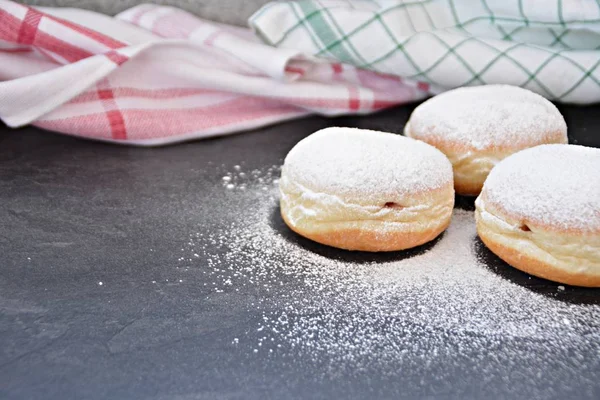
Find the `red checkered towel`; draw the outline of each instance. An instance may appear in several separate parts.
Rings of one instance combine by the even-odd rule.
[[[264,45],[248,30],[206,22],[176,8],[145,5],[135,7],[113,18],[92,12],[74,9],[35,9],[7,0],[0,0],[0,118],[11,127],[31,124],[50,130],[93,139],[139,145],[157,145],[242,131],[314,113],[329,115],[368,113],[398,104],[425,98],[429,89],[426,85],[341,64],[321,61],[289,49],[279,49]]]

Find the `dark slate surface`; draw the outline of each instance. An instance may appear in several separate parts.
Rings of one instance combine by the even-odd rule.
[[[599,354],[590,354],[576,360],[566,358],[551,364],[553,369],[536,381],[525,381],[528,367],[509,372],[485,368],[466,378],[461,367],[438,365],[427,376],[414,376],[407,370],[391,379],[370,370],[365,376],[317,378],[323,374],[316,363],[284,362],[276,357],[257,356],[244,346],[231,346],[231,337],[250,335],[260,316],[223,300],[226,294],[210,293],[202,284],[203,276],[187,275],[184,285],[166,282],[175,275],[174,253],[188,233],[198,212],[210,212],[211,193],[220,177],[213,165],[244,163],[251,169],[277,164],[300,138],[328,125],[346,125],[400,132],[412,108],[406,106],[366,118],[309,118],[234,136],[156,149],[126,148],[75,139],[29,128],[14,131],[0,126],[0,399],[139,399],[326,398],[456,398],[515,397],[516,386],[526,398],[600,398]],[[572,142],[600,147],[600,107],[563,107]],[[507,278],[539,292],[556,291],[556,285],[539,279],[528,279],[526,275],[507,267],[481,246],[480,252],[491,268]],[[573,303],[600,304],[600,292],[589,289],[571,289],[559,299]],[[579,386],[575,392],[560,379],[574,373],[590,384]],[[554,357],[539,349],[524,346],[523,357]],[[436,368],[445,369],[445,376],[456,376],[441,385],[436,380]],[[459,198],[459,205],[467,208],[473,205],[467,200]],[[479,370],[467,364],[463,370]]]

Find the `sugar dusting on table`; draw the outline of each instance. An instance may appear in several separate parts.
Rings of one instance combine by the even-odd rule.
[[[490,269],[478,257],[473,212],[456,209],[448,231],[432,245],[405,258],[394,259],[376,256],[370,261],[358,255],[353,262],[351,253],[342,253],[343,257],[333,258],[308,249],[293,236],[278,219],[276,180],[279,174],[279,166],[273,166],[264,170],[247,170],[241,167],[225,173],[222,181],[224,201],[235,204],[240,213],[211,227],[191,234],[181,264],[204,274],[216,293],[255,290],[255,300],[247,305],[250,311],[261,314],[251,346],[253,353],[284,354],[287,348],[319,363],[326,358],[334,370],[402,360],[406,361],[435,356],[430,352],[437,352],[436,340],[456,340],[457,354],[486,353],[488,346],[501,346],[497,338],[522,338],[533,343],[550,343],[558,348],[566,344],[588,354],[600,351],[600,306],[593,304],[571,304],[537,293],[505,279]],[[244,338],[231,337],[232,345],[244,345]],[[193,254],[199,254],[206,262],[200,263]],[[557,284],[557,293],[566,290]]]

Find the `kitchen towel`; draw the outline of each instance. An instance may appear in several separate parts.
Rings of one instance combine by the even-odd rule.
[[[600,1],[593,0],[301,0],[269,3],[251,17],[250,24],[265,42],[276,47],[297,49],[309,54],[384,73],[388,73],[428,83],[437,92],[461,86],[504,83],[524,87],[555,101],[584,104],[600,102]]]
[[[309,114],[336,115],[352,113],[368,113],[398,104],[424,98],[429,94],[429,85],[334,62],[320,60],[292,49],[279,49],[263,44],[247,29],[207,22],[176,8],[142,4],[113,17],[79,9],[33,8],[7,0],[0,0],[0,118],[11,127],[32,124],[46,129],[93,139],[137,145],[157,145],[242,131]]]

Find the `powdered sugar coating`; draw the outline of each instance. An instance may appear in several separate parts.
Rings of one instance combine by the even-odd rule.
[[[562,230],[571,230],[587,232],[600,232],[600,149],[571,145],[552,144],[539,146],[519,152],[501,161],[492,171],[485,182],[482,195],[487,205],[502,209],[515,218],[521,218],[526,223],[540,224]]]
[[[340,128],[336,127],[321,130],[302,140],[290,151],[285,160],[282,173],[289,179],[315,192],[334,194],[345,200],[361,199],[378,201],[385,197],[397,198],[406,195],[434,190],[452,184],[452,168],[448,159],[438,150],[428,144],[395,134],[351,128]]]
[[[441,94],[426,101],[415,109],[409,120],[410,136],[421,140],[446,142],[473,150],[481,150],[499,147],[517,149],[544,143],[567,143],[567,127],[563,117],[558,110],[551,102],[539,95],[523,88],[507,85],[488,85],[483,86],[458,88]]]

